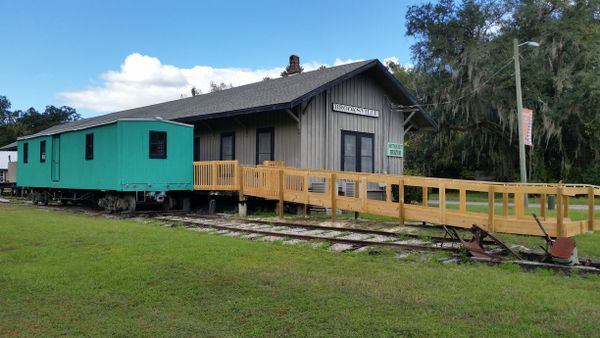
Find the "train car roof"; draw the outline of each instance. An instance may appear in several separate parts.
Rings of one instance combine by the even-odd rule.
[[[88,123],[72,127],[66,130],[55,132],[52,131],[53,127],[41,132],[35,134],[23,136],[18,138],[18,140],[24,140],[33,138],[37,137],[54,135],[56,134],[76,131],[88,129],[110,124],[116,123],[122,121],[145,122],[151,121],[156,122],[156,121],[164,123],[174,124],[186,127],[193,128],[193,125],[175,121],[165,120],[159,116],[154,118],[121,118],[113,120],[97,121],[94,123]],[[14,144],[16,149],[17,141]],[[7,147],[11,145],[5,146]]]
[[[44,135],[49,135],[88,128],[92,126],[109,123],[126,118],[158,118],[183,122],[190,122],[206,119],[239,115],[267,111],[291,109],[308,100],[312,97],[343,81],[362,73],[366,73],[371,76],[399,103],[414,110],[417,114],[413,116],[412,121],[418,129],[432,129],[438,126],[402,84],[377,60],[368,60],[333,67],[316,70],[274,79],[270,79],[224,90],[122,111],[76,121],[55,126],[36,134],[23,137],[28,138]]]

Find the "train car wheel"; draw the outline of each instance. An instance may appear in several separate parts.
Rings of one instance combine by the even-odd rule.
[[[131,194],[130,194],[126,196],[125,199],[127,202],[128,207],[127,209],[129,213],[135,213],[137,204],[135,196]]]
[[[164,201],[162,206],[163,210],[164,211],[168,211],[172,210],[175,206],[176,204],[176,200],[171,196],[167,196]]]
[[[189,212],[191,209],[191,201],[189,197],[183,197],[182,202],[182,210],[185,212]]]

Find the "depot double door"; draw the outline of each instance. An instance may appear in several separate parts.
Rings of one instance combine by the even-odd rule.
[[[341,167],[342,171],[362,172],[368,172],[372,173],[374,169],[374,134],[370,133],[357,132],[353,131],[345,131],[343,130],[341,134]]]

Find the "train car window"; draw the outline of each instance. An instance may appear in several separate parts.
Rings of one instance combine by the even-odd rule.
[[[94,135],[95,134],[91,133],[90,134],[86,134],[85,139],[85,159],[88,160],[93,160],[94,156]]]
[[[235,132],[227,132],[221,134],[220,156],[220,160],[235,160]]]
[[[167,133],[162,131],[150,131],[149,144],[149,157],[153,159],[167,159]]]
[[[28,143],[24,143],[23,148],[23,163],[28,163]]]
[[[44,163],[46,160],[46,142],[45,140],[40,142],[40,163]]]

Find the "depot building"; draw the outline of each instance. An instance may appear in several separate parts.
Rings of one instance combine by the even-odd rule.
[[[377,60],[362,61],[303,73],[298,56],[291,55],[288,67],[281,77],[210,93],[104,115],[57,126],[43,132],[49,134],[81,129],[125,119],[154,118],[186,123],[194,126],[193,154],[194,161],[226,160],[237,160],[247,165],[261,164],[266,160],[283,160],[286,166],[309,168],[364,172],[399,174],[403,172],[403,146],[406,132],[436,128],[435,124],[400,82]]]

